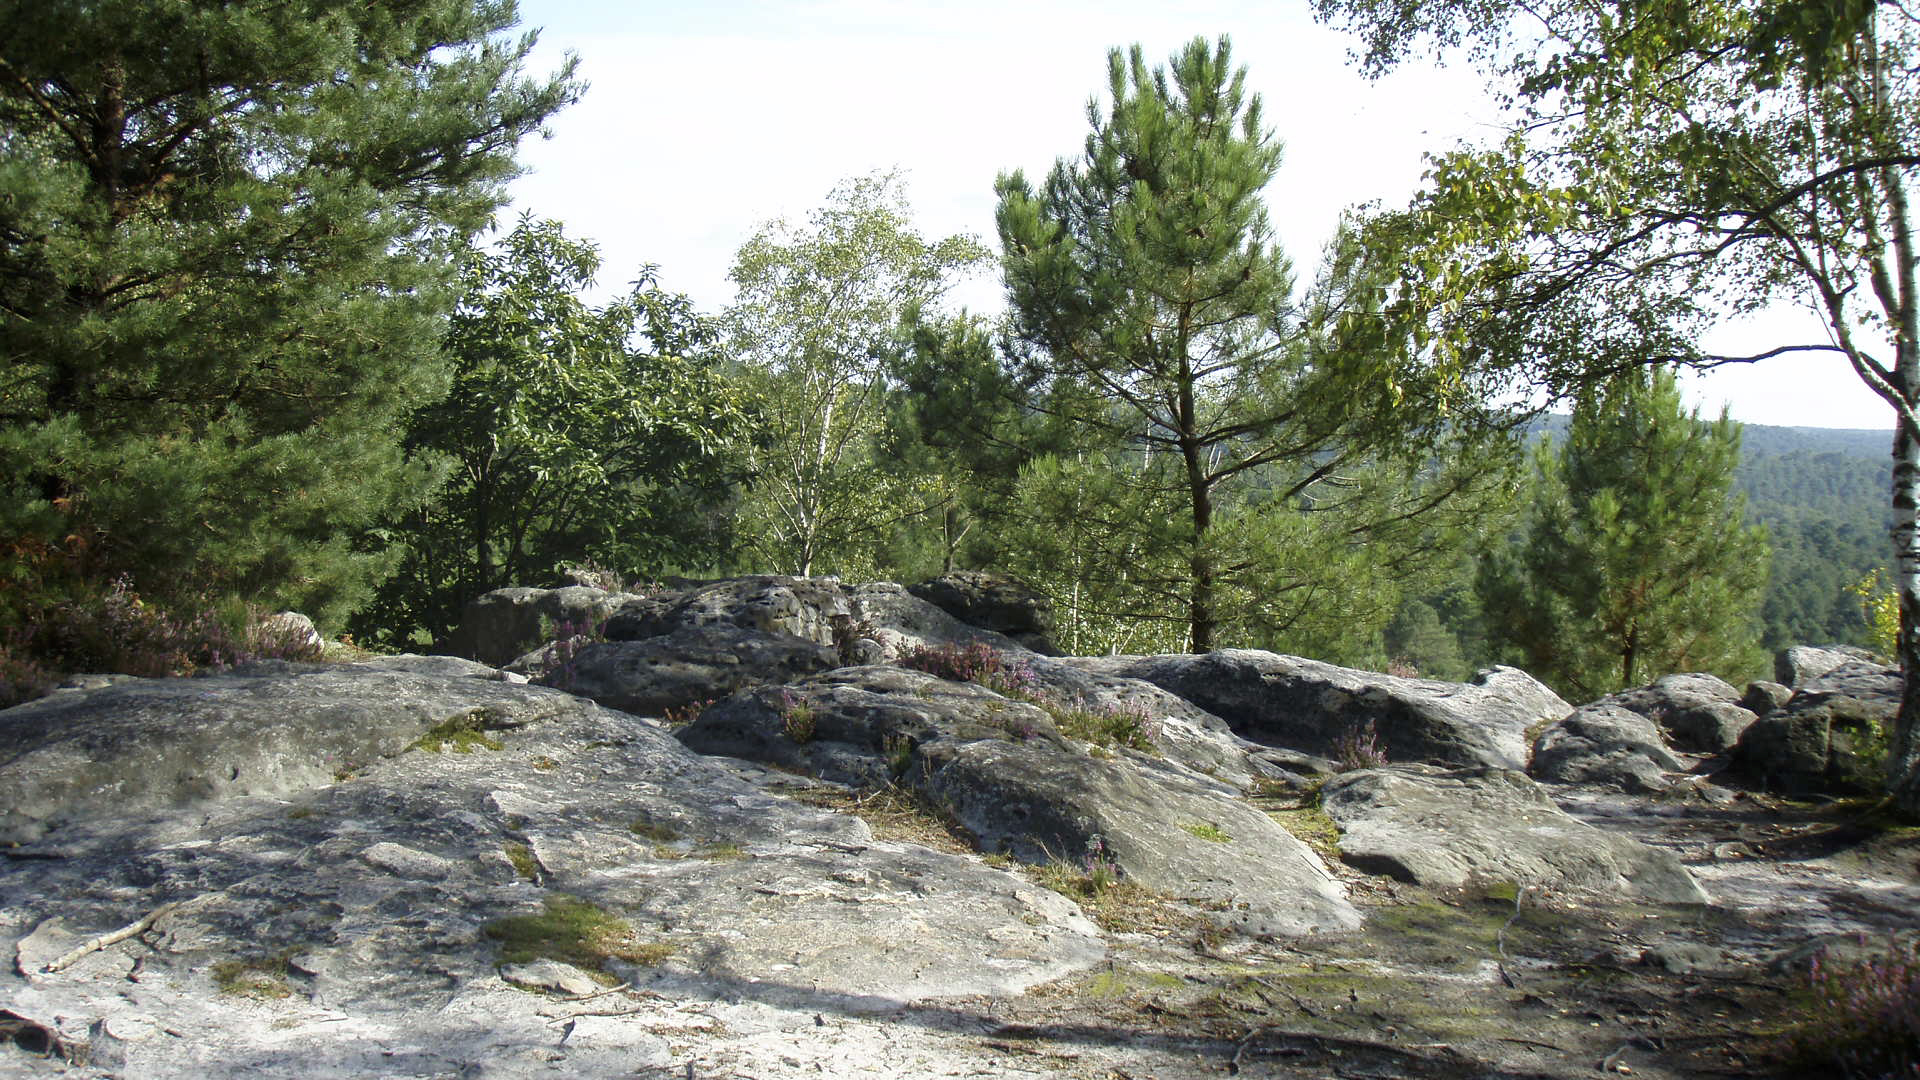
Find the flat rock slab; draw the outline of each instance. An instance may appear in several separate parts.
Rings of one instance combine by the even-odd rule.
[[[1080,669],[1149,681],[1222,718],[1243,736],[1291,749],[1331,756],[1338,741],[1371,723],[1391,761],[1419,761],[1525,769],[1528,753],[1525,731],[1533,725],[1565,716],[1573,709],[1544,685],[1515,668],[1498,667],[1482,671],[1468,684],[1394,677],[1264,651],[1229,649],[1200,654],[1074,658],[1063,661]]]
[[[282,673],[179,679],[145,679],[52,696],[0,712],[0,789],[9,793],[0,811],[0,842],[35,842],[69,822],[184,807],[243,795],[288,796],[324,787],[372,762],[397,754],[437,725],[503,731],[580,713],[587,704],[564,693],[457,675],[414,673],[379,662],[366,666],[283,665]]]
[[[1520,887],[1595,894],[1604,899],[1704,904],[1710,902],[1706,892],[1674,855],[1584,824],[1559,809],[1543,789],[1520,773],[1497,769],[1456,769],[1412,765],[1362,770],[1337,776],[1322,787],[1322,807],[1340,828],[1341,858],[1356,868],[1430,886],[1452,888],[1510,883]]]
[[[626,982],[650,1001],[743,1002],[825,1016],[871,1013],[919,999],[1012,994],[1099,963],[1105,949],[1098,931],[1067,899],[978,861],[874,839],[860,820],[807,807],[753,785],[723,762],[693,754],[654,723],[540,689],[460,678],[476,706],[505,690],[537,712],[558,698],[570,705],[492,735],[501,749],[407,750],[367,763],[351,778],[276,795],[213,792],[180,809],[146,802],[115,817],[100,806],[0,862],[0,1009],[49,1021],[98,1052],[94,1064],[128,1076],[583,1075],[629,1075],[645,1060],[667,1061],[668,1035],[589,1019],[576,1029],[552,1023],[553,994],[579,988],[578,975],[526,959],[503,981],[497,929],[574,904],[622,921],[618,956],[590,976]],[[435,677],[362,672],[355,676],[400,697],[453,692]],[[52,971],[48,966],[123,927],[133,931]],[[244,697],[283,703],[265,687]],[[602,965],[548,955],[581,970]]]
[[[1293,934],[1353,929],[1360,917],[1313,851],[1239,797],[1236,786],[1171,758],[1116,747],[1098,752],[1061,734],[1047,711],[978,686],[888,665],[841,669],[787,686],[746,692],[710,709],[678,736],[700,751],[739,757],[867,788],[896,782],[919,791],[954,815],[985,851],[1009,853],[1026,862],[1080,864],[1090,856],[1111,858],[1123,875],[1161,892],[1220,908],[1225,923],[1255,934]]]

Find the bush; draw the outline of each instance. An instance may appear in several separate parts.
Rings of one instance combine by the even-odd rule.
[[[1036,676],[1024,661],[1010,662],[995,648],[980,642],[973,642],[963,647],[952,645],[928,645],[909,647],[898,661],[900,665],[950,680],[974,682],[1000,693],[1021,696],[1032,695],[1038,686]]]
[[[1338,771],[1345,772],[1381,766],[1387,763],[1386,747],[1380,741],[1373,721],[1370,719],[1353,727],[1336,739],[1334,746],[1334,756]]]
[[[317,660],[321,650],[301,630],[237,602],[217,603],[207,599],[181,612],[144,602],[126,575],[120,575],[103,591],[53,603],[30,612],[0,646],[0,708],[44,695],[66,675],[78,673],[114,673],[148,677],[170,677],[219,672],[260,659]]]
[[[1812,1000],[1808,1015],[1782,1040],[1781,1052],[1797,1064],[1848,1080],[1912,1080],[1920,1075],[1920,938],[1904,941],[1890,940],[1885,954],[1853,965],[1836,963],[1823,952],[1814,956],[1807,978]]]

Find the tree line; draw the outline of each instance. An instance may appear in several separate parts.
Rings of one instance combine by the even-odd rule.
[[[1769,543],[1734,491],[1738,432],[1682,410],[1669,368],[1730,362],[1694,347],[1708,296],[1741,310],[1792,291],[1833,316],[1835,344],[1904,418],[1894,478],[1913,478],[1911,329],[1885,360],[1860,341],[1866,327],[1910,325],[1902,106],[1910,26],[1877,8],[1720,4],[1679,16],[1636,7],[1625,24],[1578,4],[1546,24],[1558,52],[1514,45],[1507,5],[1322,0],[1320,15],[1360,33],[1370,69],[1386,70],[1426,41],[1469,42],[1514,95],[1516,130],[1504,143],[1436,154],[1427,184],[1406,209],[1351,214],[1304,278],[1274,240],[1262,192],[1281,166],[1281,145],[1226,38],[1194,40],[1157,65],[1137,46],[1112,52],[1083,147],[1040,177],[1000,175],[994,242],[919,234],[897,175],[849,179],[804,221],[769,221],[735,255],[733,305],[701,313],[647,268],[625,296],[597,307],[582,299],[599,268],[592,244],[530,214],[489,241],[517,142],[582,91],[571,69],[529,77],[510,5],[463,0],[275,6],[49,0],[0,12],[0,607],[21,626],[128,579],[161,605],[229,598],[305,611],[383,647],[431,647],[477,593],[593,563],[636,578],[752,571],[913,576],[966,565],[1012,571],[1054,599],[1072,652],[1265,647],[1378,667],[1422,641],[1428,668],[1511,659],[1579,697],[1684,667],[1750,674],[1760,639]],[[944,299],[958,276],[991,268],[1007,290],[1002,318],[954,310]],[[1574,407],[1560,446],[1529,450],[1515,394]],[[1892,576],[1909,614],[1920,600],[1902,547]],[[1680,133],[1642,122],[1663,109],[1697,118]],[[1912,535],[1912,501],[1894,500],[1899,536]],[[1702,79],[1658,77],[1688,62]]]

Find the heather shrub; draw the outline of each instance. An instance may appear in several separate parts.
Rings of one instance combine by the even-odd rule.
[[[221,672],[243,663],[264,659],[317,660],[321,650],[299,630],[236,601],[216,602],[210,600],[171,609],[142,600],[129,577],[121,574],[105,588],[31,609],[0,646],[0,707],[42,696],[67,675],[85,672],[167,677]]]
[[[908,648],[898,661],[903,666],[952,680],[973,682],[1003,694],[1032,695],[1037,689],[1037,679],[1025,661],[1008,661],[999,650],[980,642],[971,642],[965,646],[945,645],[922,645]]]
[[[1824,952],[1814,955],[1808,974],[1809,1012],[1781,1039],[1780,1052],[1796,1065],[1844,1080],[1913,1080],[1920,1077],[1920,939],[1889,940],[1886,952],[1857,963],[1837,963]]]
[[[529,673],[530,682],[570,691],[576,681],[578,656],[590,644],[604,641],[605,622],[596,623],[563,619],[551,627],[548,633],[549,642],[542,650],[540,659]]]
[[[1373,721],[1370,719],[1351,728],[1336,739],[1333,748],[1338,771],[1345,772],[1381,766],[1387,763],[1386,748],[1379,738]]]
[[[1043,698],[1034,702],[1051,716],[1062,734],[1098,746],[1119,745],[1142,751],[1151,751],[1153,747],[1152,737],[1155,732],[1155,721],[1146,707],[1138,703],[1104,706],[1087,703],[1065,703]]]

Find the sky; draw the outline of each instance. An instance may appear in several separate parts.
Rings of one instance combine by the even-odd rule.
[[[661,284],[715,313],[734,297],[726,272],[738,247],[769,219],[802,220],[842,179],[899,169],[920,230],[929,238],[967,232],[992,245],[995,176],[1019,168],[1038,181],[1058,158],[1079,154],[1087,132],[1086,102],[1105,91],[1107,50],[1139,43],[1155,65],[1196,36],[1226,35],[1287,154],[1266,195],[1276,234],[1303,280],[1311,276],[1344,208],[1368,202],[1402,206],[1420,182],[1426,153],[1498,137],[1500,114],[1469,67],[1420,66],[1370,83],[1349,63],[1350,37],[1312,22],[1307,0],[1148,2],[1141,0],[704,0],[519,0],[522,28],[541,31],[530,72],[551,72],[571,51],[589,88],[582,100],[549,123],[551,138],[525,141],[507,221],[523,212],[564,222],[569,235],[598,243],[603,257],[600,298],[623,290],[644,264],[656,264]],[[1686,381],[1693,402],[1713,416],[1724,406],[1743,423],[1890,429],[1891,413],[1838,358],[1814,354],[1722,369]],[[1827,340],[1818,323],[1797,312],[1777,311],[1715,331],[1707,347],[1742,353]],[[1003,307],[999,283],[990,270],[956,288],[952,299],[982,313]]]

